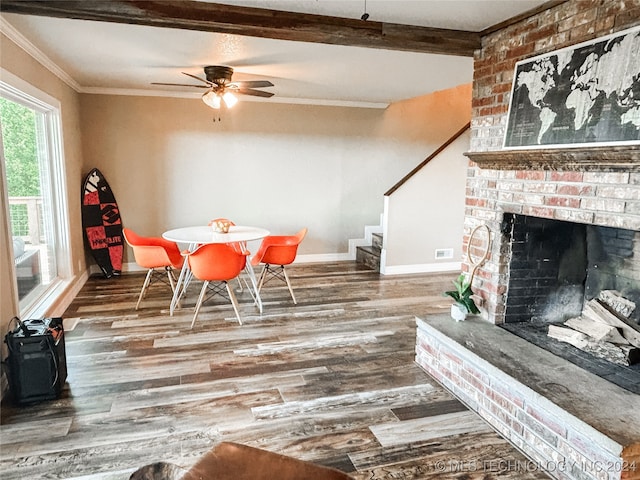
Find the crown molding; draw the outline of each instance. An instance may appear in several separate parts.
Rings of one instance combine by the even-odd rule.
[[[82,88],[75,80],[39,49],[34,45],[8,22],[4,18],[0,17],[0,32],[22,49],[48,70],[59,78],[70,87],[77,92],[81,92]]]
[[[274,103],[285,104],[293,104],[323,106],[359,108],[386,109],[390,103],[378,102],[365,102],[338,100],[284,97],[275,96],[268,99],[243,95],[240,101],[247,102]],[[79,92],[86,94],[109,95],[140,96],[174,98],[186,98],[199,99],[201,93],[197,92],[193,93],[162,90],[133,89],[117,88],[85,87],[80,87]]]

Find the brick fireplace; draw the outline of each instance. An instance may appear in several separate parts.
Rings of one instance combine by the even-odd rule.
[[[529,223],[543,224],[542,219],[576,225],[593,226],[593,231],[598,231],[597,226],[603,231],[618,229],[630,232],[640,231],[640,172],[574,171],[551,171],[495,170],[471,166],[467,186],[467,215],[465,219],[465,227],[468,232],[479,223],[486,223],[492,231],[492,246],[490,258],[477,273],[474,289],[484,300],[484,317],[492,323],[499,324],[519,318],[513,304],[510,312],[507,306],[510,261],[513,255],[513,244],[519,249],[519,244],[511,243],[511,234],[505,230],[505,226],[516,219],[530,218]]]
[[[637,302],[640,279],[640,163],[632,147],[628,154],[636,165],[626,166],[627,172],[615,165],[582,167],[573,163],[572,170],[561,170],[562,164],[529,171],[522,162],[530,162],[536,152],[526,152],[502,169],[503,153],[488,151],[470,158],[480,158],[480,163],[472,162],[468,172],[465,231],[469,232],[480,223],[490,227],[492,240],[491,253],[486,263],[477,272],[472,289],[483,298],[482,319],[455,324],[447,315],[417,319],[416,362],[530,458],[533,464],[559,480],[640,480],[640,395],[623,389],[497,327],[535,319],[546,321],[579,313],[584,300],[595,296],[600,288],[621,289]],[[605,249],[611,263],[599,262],[598,252],[586,253],[594,248],[598,251]],[[544,151],[541,156],[554,154]]]
[[[638,303],[640,282],[640,146],[629,146],[527,150],[503,150],[509,98],[516,61],[619,31],[640,24],[640,2],[603,0],[560,2],[556,6],[483,36],[482,49],[475,53],[470,164],[467,178],[464,246],[472,229],[481,224],[489,226],[492,243],[489,257],[476,274],[472,290],[482,298],[482,319],[457,325],[444,315],[419,320],[415,361],[546,470],[552,478],[581,480],[610,479],[640,479],[640,395],[625,391],[493,326],[552,315],[568,316],[579,311],[585,298],[592,298],[598,288],[621,288]],[[601,273],[586,249],[602,248],[603,241],[616,259]],[[511,263],[518,249],[532,249],[521,237],[528,234],[547,255],[522,257]],[[560,244],[544,243],[542,233],[551,231]],[[536,270],[537,281],[531,283],[531,270]],[[547,258],[557,262],[553,267],[544,263]],[[541,366],[529,364],[535,358]],[[565,242],[575,241],[570,249]],[[555,296],[555,304],[546,301]]]

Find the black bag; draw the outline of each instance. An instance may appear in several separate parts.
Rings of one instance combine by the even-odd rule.
[[[31,319],[22,321],[16,318],[18,326],[4,337],[10,354],[7,359],[9,383],[9,389],[14,402],[19,405],[54,399],[59,397],[67,376],[67,371],[64,332],[62,318]]]

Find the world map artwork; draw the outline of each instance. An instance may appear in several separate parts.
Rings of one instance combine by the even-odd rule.
[[[614,144],[620,142],[629,143],[640,142],[640,26],[629,30],[516,63],[504,148],[509,148],[559,145],[563,146],[601,143]]]

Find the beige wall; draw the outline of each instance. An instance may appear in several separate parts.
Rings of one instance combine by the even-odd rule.
[[[61,112],[67,188],[67,199],[71,236],[70,240],[72,272],[69,280],[72,282],[86,269],[80,215],[80,188],[82,164],[81,135],[79,112],[79,97],[76,92],[32,58],[5,36],[0,36],[0,59],[2,68],[61,102]],[[11,286],[10,270],[3,264],[11,259],[10,235],[6,227],[5,219],[0,217],[3,224],[0,230],[0,289],[0,331],[6,332],[8,322],[14,316],[19,314],[16,293]],[[5,212],[5,191],[0,196],[0,211]]]
[[[468,130],[417,173],[388,198],[387,213],[387,223],[385,233],[385,261],[383,273],[401,273],[458,270],[462,259],[463,228],[465,209],[466,174],[469,162],[463,153],[469,150],[470,130]],[[453,258],[439,260],[435,258],[435,249],[453,249]]]
[[[400,103],[385,110],[375,109],[299,105],[242,101],[230,112],[223,113],[221,122],[212,122],[214,112],[197,99],[91,95],[82,95],[84,171],[96,166],[104,173],[117,197],[124,224],[146,235],[156,235],[169,228],[205,223],[212,218],[224,216],[242,224],[260,225],[275,233],[293,233],[303,226],[309,227],[309,233],[300,250],[301,254],[346,254],[349,238],[362,237],[365,224],[377,224],[383,211],[383,193],[464,124],[470,113],[470,90],[468,86]]]

